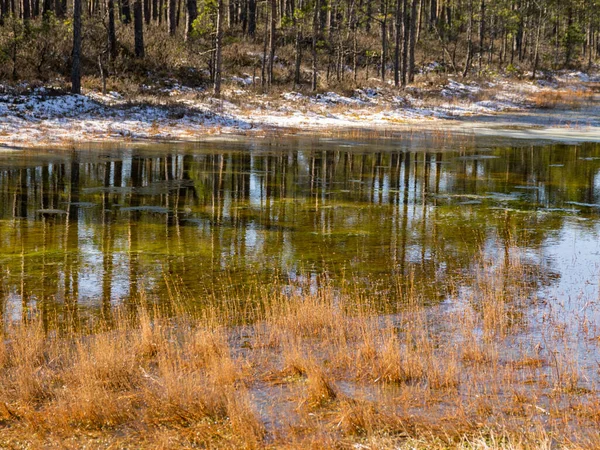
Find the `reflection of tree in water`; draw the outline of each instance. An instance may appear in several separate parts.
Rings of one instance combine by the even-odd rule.
[[[466,151],[459,153],[392,148],[389,152],[349,151],[343,146],[302,145],[273,152],[256,148],[251,151],[173,152],[159,156],[139,150],[107,158],[97,154],[73,153],[0,165],[2,298],[18,299],[26,307],[33,302],[44,311],[63,306],[73,313],[86,309],[108,312],[114,300],[135,297],[143,287],[163,296],[173,288],[169,276],[198,297],[221,297],[243,292],[249,282],[269,282],[275,275],[292,279],[304,274],[327,272],[334,283],[342,277],[366,284],[378,281],[381,293],[399,292],[410,278],[428,288],[427,295],[436,299],[456,277],[467,277],[481,251],[496,248],[507,261],[512,247],[538,248],[546,242],[549,232],[562,229],[566,215],[559,213],[536,214],[539,209],[569,207],[570,203],[598,203],[599,149],[593,146],[516,149],[500,147],[486,152]],[[581,211],[594,217],[594,208]]]

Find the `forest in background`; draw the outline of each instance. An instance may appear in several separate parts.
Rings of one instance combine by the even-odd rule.
[[[412,83],[418,73],[436,73],[484,77],[499,74],[527,75],[533,78],[543,70],[570,68],[590,69],[600,53],[600,0],[588,0],[263,0],[72,0],[0,0],[0,77],[5,81],[71,79],[73,92],[80,93],[80,79],[97,86],[107,80],[141,84],[150,79],[172,78],[186,84],[212,86],[216,95],[220,94],[222,78],[245,74],[257,86],[265,91],[275,85],[294,85],[294,89],[346,88],[361,85],[373,77],[400,87]]]

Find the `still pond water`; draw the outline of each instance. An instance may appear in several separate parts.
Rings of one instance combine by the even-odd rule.
[[[128,301],[144,289],[159,299],[174,287],[172,280],[197,303],[208,297],[226,299],[233,292],[243,292],[247,283],[318,284],[322,278],[335,285],[351,280],[372,292],[393,292],[392,285],[411,279],[430,288],[428,301],[441,302],[451,281],[468,276],[480,254],[493,260],[507,254],[509,248],[521,248],[537,269],[539,286],[564,296],[597,296],[600,255],[600,145],[594,144],[575,146],[480,147],[470,144],[453,150],[391,141],[364,141],[292,139],[245,143],[237,142],[60,151],[31,151],[0,154],[0,293],[3,315],[15,319],[30,311],[49,308],[61,310],[66,304],[93,315]]]

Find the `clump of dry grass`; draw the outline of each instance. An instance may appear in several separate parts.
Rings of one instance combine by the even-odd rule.
[[[336,426],[342,429],[346,434],[364,436],[384,435],[394,434],[398,436],[409,436],[410,423],[403,420],[398,415],[387,412],[377,405],[372,402],[362,400],[346,399],[340,402],[338,415],[335,418]]]
[[[0,444],[42,446],[75,435],[77,445],[93,445],[91,435],[113,446],[243,448],[322,448],[358,444],[376,448],[456,448],[528,448],[546,443],[566,426],[571,430],[566,448],[573,442],[598,443],[600,438],[584,430],[599,422],[588,381],[594,375],[570,353],[569,329],[556,320],[546,322],[561,329],[545,333],[544,347],[528,335],[529,322],[524,320],[533,288],[527,284],[527,267],[521,260],[508,258],[506,264],[483,264],[472,285],[455,288],[457,309],[450,315],[435,315],[436,308],[425,307],[418,289],[409,280],[407,289],[399,293],[402,307],[385,317],[358,291],[340,291],[327,284],[309,293],[286,295],[275,289],[255,289],[251,321],[242,327],[232,324],[233,311],[213,306],[195,312],[175,305],[175,316],[149,305],[143,294],[137,308],[116,311],[106,322],[77,332],[45,332],[40,319],[9,325],[0,348]],[[525,419],[537,431],[523,436],[521,425]],[[279,424],[281,415],[286,415],[286,426]],[[231,307],[240,312],[240,303]]]
[[[308,402],[313,406],[321,406],[338,398],[338,394],[332,381],[328,378],[323,369],[316,365],[310,367],[307,373],[308,397]]]
[[[578,109],[590,103],[593,99],[593,91],[581,90],[557,89],[559,90],[542,90],[535,93],[530,96],[530,100],[535,107],[542,109],[552,109],[559,108]]]

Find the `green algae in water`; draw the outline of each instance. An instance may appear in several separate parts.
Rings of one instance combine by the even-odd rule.
[[[447,297],[452,280],[468,278],[481,252],[493,258],[509,245],[543,254],[543,249],[564,244],[560,237],[574,228],[585,237],[597,232],[600,191],[600,147],[596,145],[517,148],[502,147],[456,151],[412,148],[389,141],[371,148],[368,142],[359,143],[292,140],[279,142],[276,152],[266,143],[226,149],[220,143],[140,149],[113,150],[109,159],[91,151],[0,156],[0,287],[5,309],[17,303],[38,308],[61,308],[74,303],[91,315],[133,298],[141,289],[148,290],[158,302],[169,295],[174,279],[189,302],[201,305],[205,300],[228,302],[235,296],[244,297],[258,286],[278,280],[282,286],[305,284],[310,288],[325,279],[340,289],[350,282],[388,304],[402,303],[402,287],[411,280],[422,288],[426,301],[436,302]],[[538,273],[556,273],[563,269],[540,259]],[[559,278],[539,276],[540,285]]]

